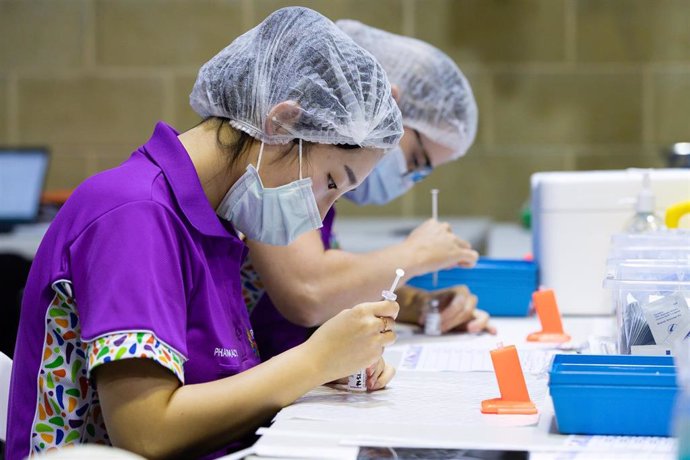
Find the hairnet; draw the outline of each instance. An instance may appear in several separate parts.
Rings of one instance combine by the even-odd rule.
[[[401,89],[398,103],[403,116],[403,124],[424,134],[432,140],[454,150],[453,159],[464,155],[473,142],[476,134],[478,116],[476,102],[469,83],[458,67],[445,53],[423,41],[390,33],[373,28],[354,20],[340,20],[335,23],[358,44],[374,55],[385,69],[391,84],[396,85]]]
[[[216,116],[229,118],[231,125],[266,143],[281,144],[296,138],[318,143],[359,145],[363,147],[388,148],[397,144],[402,134],[402,124],[400,112],[391,94],[391,88],[383,68],[371,54],[356,44],[331,21],[313,10],[301,7],[289,7],[275,11],[257,26],[239,37],[201,67],[190,97],[190,105],[201,117]],[[300,117],[294,122],[281,125],[284,132],[270,134],[265,128],[274,120],[267,120],[270,111],[277,104],[286,101],[295,102]]]

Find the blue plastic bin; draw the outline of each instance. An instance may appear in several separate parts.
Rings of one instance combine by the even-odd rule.
[[[478,296],[478,308],[485,310],[494,316],[526,316],[529,312],[532,294],[537,288],[538,281],[536,264],[530,261],[480,258],[475,267],[471,268],[456,268],[440,271],[438,275],[438,287],[434,288],[432,282],[432,273],[413,278],[407,283],[412,286],[428,290],[441,289],[457,285],[467,285],[474,295]]]
[[[559,431],[563,434],[606,435],[631,435],[670,436],[672,412],[677,391],[676,372],[672,357],[661,356],[603,355],[555,355],[551,365],[549,387]]]

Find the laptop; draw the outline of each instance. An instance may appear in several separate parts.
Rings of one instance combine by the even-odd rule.
[[[49,161],[49,153],[47,149],[38,147],[34,148],[28,147],[14,148],[0,147],[0,232],[12,230],[13,225],[36,222],[39,214],[40,199],[45,183]]]

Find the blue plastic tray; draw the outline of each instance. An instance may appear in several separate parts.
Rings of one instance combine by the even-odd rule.
[[[528,261],[480,258],[475,267],[470,269],[462,268],[457,268],[440,271],[438,275],[438,287],[434,288],[432,282],[432,274],[412,278],[407,284],[416,287],[428,290],[441,289],[457,285],[466,285],[479,299],[478,308],[485,310],[494,316],[526,316],[529,312],[532,294],[537,288],[537,272],[536,263]]]
[[[551,364],[549,387],[559,431],[564,434],[669,436],[671,432],[671,417],[677,391],[676,372],[672,357],[660,356],[602,355],[555,355]]]

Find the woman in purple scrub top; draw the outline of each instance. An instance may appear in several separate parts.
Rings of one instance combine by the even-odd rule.
[[[397,144],[402,134],[401,117],[380,64],[325,17],[304,7],[280,9],[229,45],[202,67],[189,100],[205,121],[181,135],[165,123],[158,123],[150,139],[120,166],[90,178],[77,189],[54,220],[39,249],[25,289],[11,387],[7,457],[11,460],[80,443],[110,444],[151,458],[217,456],[239,446],[237,441],[311,389],[368,367],[368,390],[382,389],[394,374],[381,359],[382,349],[396,338],[390,328],[399,310],[396,302],[361,303],[336,315],[301,345],[261,364],[241,289],[239,271],[247,249],[237,233],[266,244],[286,245],[303,233],[320,227],[322,218],[338,197],[360,184],[387,150]]]
[[[478,256],[468,243],[455,236],[446,223],[429,220],[416,229],[402,243],[370,253],[349,253],[339,249],[332,230],[336,210],[330,209],[320,230],[306,233],[289,246],[280,247],[249,240],[250,253],[242,269],[244,294],[262,359],[267,359],[305,341],[315,326],[321,324],[349,305],[373,298],[385,287],[391,271],[398,267],[405,268],[405,279],[457,265],[472,267]],[[477,129],[478,111],[471,87],[462,72],[447,55],[425,42],[376,29],[353,20],[340,20],[336,24],[358,44],[373,54],[385,69],[403,116],[404,134],[399,146],[385,156],[372,173],[355,189],[344,196],[359,205],[383,205],[401,196],[437,167],[462,157],[473,143]],[[457,286],[429,293],[403,285],[397,292],[401,311],[397,320],[424,325],[427,301],[433,297],[441,301],[441,331],[495,332],[487,313],[476,308],[478,299],[464,286]],[[463,196],[444,196],[444,200],[459,200]]]

